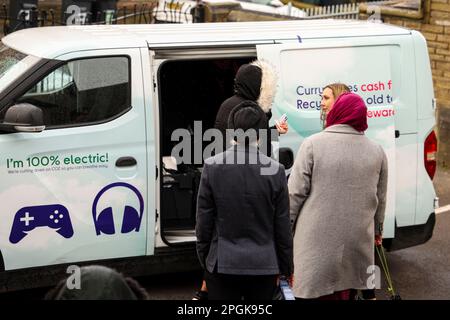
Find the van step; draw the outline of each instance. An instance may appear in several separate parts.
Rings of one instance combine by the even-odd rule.
[[[184,229],[182,230],[175,230],[167,231],[167,229],[164,233],[164,236],[167,242],[171,243],[171,244],[175,243],[188,242],[194,242],[196,241],[195,230],[191,229]]]

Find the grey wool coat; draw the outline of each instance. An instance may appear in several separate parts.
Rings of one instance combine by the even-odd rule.
[[[368,267],[374,264],[374,234],[381,234],[385,208],[387,183],[387,158],[381,146],[371,141],[362,133],[355,130],[350,126],[341,124],[332,126],[304,140],[297,155],[289,180],[290,216],[294,226],[294,296],[302,298],[315,298],[348,289],[367,289],[367,281],[370,275],[367,271]]]

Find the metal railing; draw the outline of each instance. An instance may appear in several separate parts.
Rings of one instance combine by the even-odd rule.
[[[326,6],[309,8],[305,9],[307,16],[302,19],[323,19],[327,18],[342,19],[359,19],[359,3],[350,3],[348,4],[342,4]]]

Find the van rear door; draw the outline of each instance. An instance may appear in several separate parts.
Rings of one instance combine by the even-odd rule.
[[[338,82],[346,83],[353,92],[362,96],[365,100],[369,110],[369,129],[365,134],[383,146],[388,157],[389,171],[388,191],[384,233],[384,237],[389,238],[394,237],[395,221],[396,169],[395,134],[392,89],[393,85],[391,71],[390,45],[362,45],[353,44],[349,41],[339,43],[335,40],[313,44],[296,43],[267,45],[257,45],[258,58],[267,60],[275,66],[280,76],[278,89],[273,108],[274,120],[286,112],[290,129],[288,133],[280,138],[280,147],[289,148],[296,154],[303,139],[322,130],[322,125],[320,121],[320,105],[322,89],[327,84]],[[377,57],[369,61],[370,57]]]

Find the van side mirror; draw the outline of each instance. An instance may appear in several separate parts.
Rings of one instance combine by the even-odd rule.
[[[4,120],[0,125],[0,131],[5,132],[42,132],[45,128],[43,120],[43,114],[42,109],[31,104],[27,103],[21,103],[12,106],[8,108],[5,115]]]
[[[293,166],[294,162],[294,158],[293,151],[289,148],[287,148],[283,147],[278,150],[279,156],[279,162],[284,165],[284,166],[286,170],[291,168]]]

